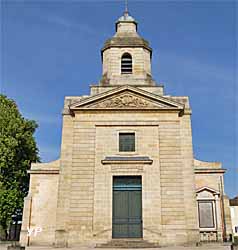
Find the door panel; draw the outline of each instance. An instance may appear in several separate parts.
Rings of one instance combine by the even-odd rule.
[[[129,223],[128,225],[129,237],[142,237],[142,230],[141,226],[142,220],[141,216],[142,212],[141,191],[128,191],[128,195],[129,195],[128,199],[129,207]]]
[[[141,177],[139,176],[128,177],[122,176],[124,177],[114,177],[113,186],[113,217],[112,234],[113,238],[128,238],[132,237],[134,238],[138,237],[142,237],[142,206],[141,183]]]
[[[113,191],[113,237],[118,238],[127,237],[128,233],[128,229],[127,225],[128,219],[127,220],[128,210],[128,200],[127,193],[124,191]]]

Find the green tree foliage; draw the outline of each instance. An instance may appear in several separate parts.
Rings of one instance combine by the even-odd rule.
[[[39,161],[37,146],[33,135],[37,126],[36,121],[28,120],[22,117],[14,101],[7,98],[6,96],[0,95],[0,224],[6,233],[11,221],[11,217],[18,208],[23,209],[23,198],[27,195],[29,183],[29,178],[27,171],[30,167],[31,162],[35,162]]]

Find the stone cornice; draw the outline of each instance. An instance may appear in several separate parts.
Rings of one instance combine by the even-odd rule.
[[[59,174],[60,164],[60,159],[54,161],[45,163],[32,163],[31,165],[31,169],[27,171],[30,174]]]
[[[153,160],[148,157],[144,156],[134,157],[127,156],[123,157],[118,157],[110,156],[112,157],[107,157],[103,160],[100,162],[105,165],[106,164],[150,164],[150,166],[153,162]]]
[[[59,174],[59,170],[55,169],[43,169],[45,170],[41,169],[36,169],[32,170],[28,170],[27,173],[32,174]]]
[[[195,168],[195,174],[209,174],[207,173],[211,174],[215,174],[220,173],[224,174],[226,171],[226,169],[220,168]]]
[[[183,111],[183,115],[191,115],[192,114],[192,110],[187,108]]]
[[[134,48],[136,47],[143,48],[147,49],[152,55],[152,49],[149,45],[149,42],[146,40],[140,37],[132,36],[134,37],[128,37],[120,36],[122,37],[117,36],[119,37],[113,37],[109,39],[105,42],[104,46],[101,50],[101,54],[103,58],[103,52],[108,49],[114,47],[123,48],[121,47],[126,47],[126,48],[130,47]]]

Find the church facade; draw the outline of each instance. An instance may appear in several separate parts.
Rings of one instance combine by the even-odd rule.
[[[188,97],[164,95],[164,87],[156,84],[152,77],[151,68],[152,50],[147,41],[137,34],[137,22],[126,11],[116,24],[116,34],[106,42],[101,52],[103,68],[102,78],[98,85],[92,86],[90,96],[65,97],[63,113],[62,141],[60,159],[53,162],[32,164],[30,172],[30,188],[24,204],[23,221],[20,240],[22,245],[49,245],[62,246],[106,244],[114,240],[127,239],[137,239],[162,246],[167,245],[193,244],[200,241],[222,241],[229,233],[230,227],[227,198],[224,194],[223,175],[225,171],[218,162],[204,162],[194,159],[191,126],[191,110]],[[35,229],[38,233],[33,235],[28,232]]]

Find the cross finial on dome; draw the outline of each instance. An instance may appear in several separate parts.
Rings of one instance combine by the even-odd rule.
[[[128,0],[125,0],[125,13],[129,14],[128,13]]]
[[[126,20],[129,15],[128,6],[128,0],[125,0],[125,6],[124,17]]]
[[[118,24],[123,25],[124,28],[125,26],[125,24],[132,23],[134,24],[135,30],[136,32],[137,28],[137,23],[135,19],[131,16],[130,15],[128,9],[128,0],[125,0],[125,9],[123,15],[117,20],[116,25],[116,31],[118,31]]]

